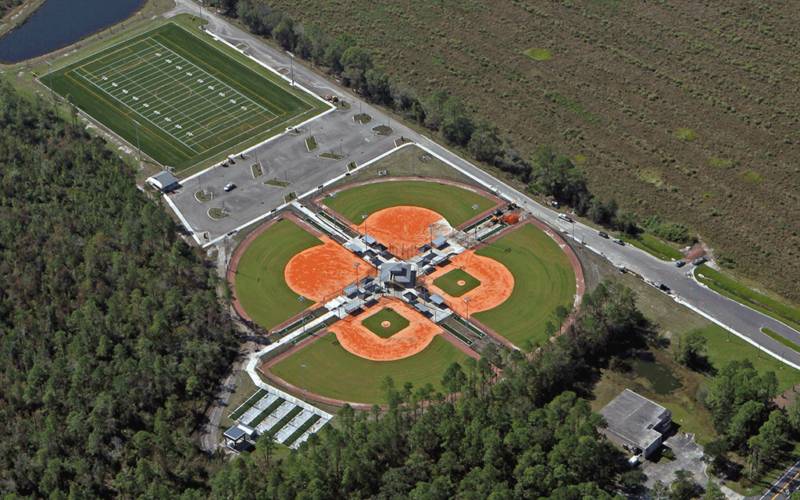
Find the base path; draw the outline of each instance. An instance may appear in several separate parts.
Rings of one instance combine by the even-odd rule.
[[[285,281],[293,291],[316,302],[322,302],[327,295],[338,291],[370,273],[374,275],[375,271],[372,266],[326,236],[319,236],[325,244],[307,249],[296,255],[289,261],[285,269]]]
[[[335,333],[342,347],[353,354],[363,358],[375,361],[389,361],[403,359],[418,353],[425,349],[436,335],[443,333],[443,330],[427,318],[398,299],[391,297],[382,297],[377,304],[371,307],[357,317],[348,316],[330,326],[330,330]],[[388,307],[392,309],[409,321],[409,326],[405,328],[388,338],[382,338],[377,335],[362,325],[362,321]]]
[[[514,278],[510,271],[502,264],[493,259],[475,254],[473,249],[453,257],[452,263],[427,276],[421,278],[426,287],[443,297],[450,308],[463,317],[467,317],[467,304],[464,299],[469,299],[468,311],[470,315],[476,312],[490,310],[505,302],[512,293],[514,288]],[[449,295],[434,284],[434,280],[455,269],[461,269],[480,281],[480,285],[472,290],[457,298]]]
[[[356,229],[373,237],[379,242],[388,247],[390,253],[406,258],[418,254],[417,249],[440,236],[449,236],[454,230],[449,224],[439,213],[425,208],[412,206],[398,206],[377,211],[370,216]]]

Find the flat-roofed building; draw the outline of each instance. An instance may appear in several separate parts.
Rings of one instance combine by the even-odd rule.
[[[640,449],[646,458],[662,444],[663,434],[669,430],[671,425],[671,412],[665,408],[642,396],[628,389],[626,389],[599,412],[608,421],[608,428],[603,430],[606,436],[613,442],[626,446],[635,452],[636,448]]]

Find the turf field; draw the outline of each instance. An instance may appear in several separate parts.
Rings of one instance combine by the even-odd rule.
[[[430,382],[438,391],[445,392],[440,385],[441,376],[450,364],[457,362],[463,366],[468,356],[448,342],[437,335],[428,347],[418,354],[402,360],[394,361],[372,361],[353,355],[339,345],[332,345],[336,340],[335,335],[329,334],[275,365],[270,369],[273,373],[297,387],[303,387],[302,364],[311,368],[305,370],[305,385],[308,391],[324,396],[351,402],[368,404],[372,403],[385,404],[381,384],[387,376],[392,376],[396,387],[402,387],[405,382],[411,382],[416,389]]]
[[[207,37],[192,33],[172,22],[53,72],[51,81],[55,92],[65,98],[69,95],[78,107],[136,147],[137,143],[137,128],[142,151],[162,165],[174,167],[178,172],[204,161],[224,157],[281,131],[291,123],[298,123],[327,108],[323,103],[306,94],[294,90],[282,79],[262,68],[253,69],[251,61]],[[49,86],[51,78],[44,74],[39,80]]]
[[[533,342],[546,340],[544,326],[546,321],[551,320],[556,307],[561,304],[571,310],[576,289],[576,280],[573,269],[566,255],[556,242],[545,233],[532,224],[527,224],[476,252],[476,254],[492,258],[506,266],[513,275],[515,280],[514,290],[509,298],[501,305],[491,310],[472,314],[476,318],[519,347],[526,339]]]
[[[454,227],[495,205],[493,201],[479,194],[454,186],[430,182],[408,181],[390,181],[359,186],[338,192],[336,196],[324,199],[325,204],[350,221],[360,225],[362,214],[370,214],[390,207],[406,205],[430,209],[440,214]],[[472,205],[478,205],[479,209],[473,210]]]
[[[455,269],[436,279],[435,279],[433,283],[449,295],[453,297],[459,297],[480,285],[480,281],[461,269]],[[459,280],[465,281],[464,285],[458,285]]]
[[[271,328],[292,317],[311,305],[308,300],[303,304],[298,300],[299,296],[289,288],[284,279],[285,267],[294,255],[308,248],[322,244],[322,242],[289,220],[284,219],[260,234],[247,248],[238,263],[235,287],[237,298],[245,310],[255,322],[264,328]]]
[[[364,320],[362,325],[377,335],[382,338],[388,338],[405,328],[409,325],[409,321],[401,315],[389,308],[384,309]],[[385,328],[380,324],[384,321],[389,321],[391,325]]]

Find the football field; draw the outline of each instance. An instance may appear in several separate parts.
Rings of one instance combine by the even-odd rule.
[[[63,97],[70,95],[77,106],[134,145],[140,142],[142,151],[163,165],[175,167],[177,172],[208,159],[219,159],[275,134],[318,113],[326,107],[323,103],[290,87],[285,81],[248,61],[240,61],[241,55],[220,46],[212,39],[205,40],[174,24],[170,23],[80,61],[52,74],[54,90]],[[40,80],[49,85],[49,79],[45,74]]]

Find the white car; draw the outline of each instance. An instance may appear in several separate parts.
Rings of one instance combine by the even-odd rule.
[[[231,182],[224,187],[224,191],[229,192],[235,188],[236,187],[235,183]]]
[[[573,223],[573,219],[567,215],[565,214],[559,214],[559,218],[567,222]]]

